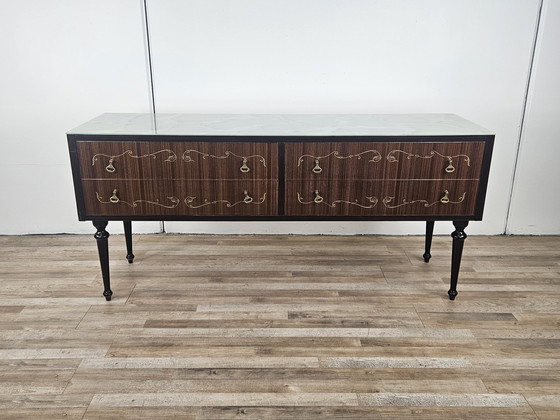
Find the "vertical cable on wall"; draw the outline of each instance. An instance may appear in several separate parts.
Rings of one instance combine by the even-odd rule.
[[[150,36],[148,15],[147,8],[147,0],[142,0],[144,22],[146,42],[147,57],[148,71],[150,91],[151,104],[151,110],[154,115],[156,113],[155,100],[154,89],[153,74],[153,70],[151,49]]]
[[[146,49],[147,57],[148,73],[149,81],[150,97],[151,101],[150,105],[151,107],[151,111],[154,117],[154,127],[156,127],[156,122],[155,117],[156,111],[154,90],[153,71],[152,55],[151,48],[150,35],[148,14],[147,7],[147,0],[142,0],[142,4],[144,24],[145,31]],[[160,233],[165,233],[165,225],[163,221],[160,221]]]
[[[517,142],[517,146],[513,170],[513,179],[511,185],[508,204],[504,229],[504,234],[507,234],[508,230],[511,209],[516,180],[517,170],[524,130],[525,119],[527,111],[528,101],[532,77],[533,70],[536,51],[539,35],[540,26],[542,17],[542,12],[544,0],[540,0],[539,6],[537,14],[537,19],[531,54],[530,58],[528,74],[522,110],[519,133]]]

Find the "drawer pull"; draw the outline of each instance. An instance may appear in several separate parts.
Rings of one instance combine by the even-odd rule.
[[[253,202],[253,198],[249,196],[247,191],[245,189],[244,193],[244,197],[243,202],[247,204],[249,204]]]
[[[448,165],[445,169],[445,172],[448,173],[453,173],[455,171],[455,167],[453,166],[453,162],[451,158],[448,158]]]
[[[247,165],[247,158],[243,158],[243,163],[241,167],[240,166],[240,170],[242,173],[246,173],[250,171],[250,169]]]
[[[323,202],[323,200],[324,200],[322,196],[320,196],[318,190],[315,190],[314,193],[315,193],[315,197],[313,201],[318,204]]]
[[[117,189],[115,189],[114,188],[113,193],[109,200],[110,202],[116,204],[117,202],[118,204],[120,200],[117,195]]]
[[[449,193],[448,190],[446,190],[444,191],[444,195],[440,200],[440,202],[444,204],[448,204],[450,201],[449,197]]]
[[[114,158],[110,158],[108,164],[105,168],[107,172],[114,173],[116,170],[117,169],[113,166]]]
[[[322,169],[319,164],[319,160],[317,159],[315,159],[315,165],[313,169],[311,170],[315,173],[318,174],[322,172]]]

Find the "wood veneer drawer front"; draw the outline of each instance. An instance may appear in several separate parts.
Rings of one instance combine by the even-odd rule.
[[[387,166],[387,177],[393,179],[480,179],[482,167],[485,143],[481,142],[460,142],[430,143],[419,142],[403,143],[394,143],[386,145],[385,161]]]
[[[115,181],[103,180],[85,180],[82,184],[85,212],[87,216],[157,216],[161,215],[186,216],[268,216],[277,214],[278,205],[277,182],[273,181],[208,181],[198,182],[194,181],[181,183],[169,180],[152,181],[120,180]]]
[[[463,180],[411,181],[369,181],[320,180],[316,181],[291,181],[286,184],[285,203],[286,214],[292,216],[393,216],[397,217],[416,216],[470,216],[475,214],[478,189],[478,181]]]
[[[148,142],[78,141],[76,145],[82,179],[172,179],[178,177],[180,157],[177,144],[170,143]]]
[[[359,142],[340,142],[336,143],[290,143],[286,145],[286,179],[479,179],[481,171],[485,142],[447,142],[443,143],[433,142],[404,142],[400,143],[386,142],[375,143]]]
[[[186,177],[198,179],[261,179],[276,180],[278,176],[278,145],[274,143],[232,143],[200,142],[198,143],[184,143],[181,155],[181,160],[184,165]]]
[[[370,143],[337,142],[339,143],[286,143],[286,180],[303,179],[348,179],[353,178],[368,179],[383,178],[385,167],[382,144]]]
[[[277,144],[257,143],[188,142],[146,142],[78,141],[77,146],[82,179],[232,179],[277,179]]]

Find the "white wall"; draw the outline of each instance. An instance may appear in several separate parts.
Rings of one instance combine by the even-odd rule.
[[[291,113],[454,112],[497,132],[484,221],[471,223],[468,233],[495,234],[504,232],[513,177],[523,107],[540,0],[346,0],[147,0],[154,81],[155,108],[157,112],[276,112]],[[0,68],[0,138],[3,163],[0,167],[0,234],[71,232],[92,232],[91,223],[77,223],[65,131],[103,112],[151,112],[151,97],[142,0],[55,1],[2,0],[0,56],[4,64]],[[534,143],[546,147],[555,132],[545,111],[550,107],[558,113],[558,103],[538,93],[557,83],[552,67],[560,22],[551,5],[546,6],[538,57],[533,74],[540,82],[532,84],[531,109],[527,115],[518,171],[519,179],[545,178],[558,172],[533,173],[535,157],[526,153]],[[424,229],[421,223],[166,223],[167,231],[197,232],[420,233]],[[533,192],[517,182],[511,210],[511,231],[533,233],[532,223],[520,206]],[[535,219],[547,225],[548,209],[560,200],[552,194],[552,204],[538,206]],[[159,231],[159,223],[135,223],[135,231]],[[438,223],[435,231],[448,234],[450,223]],[[121,230],[116,224],[109,231]]]
[[[300,0],[266,1],[261,0],[215,1],[149,0],[148,5],[153,63],[156,112],[348,113],[453,112],[472,120],[497,132],[495,149],[484,220],[470,225],[468,232],[497,234],[504,232],[521,117],[539,6],[539,0],[446,1],[440,0],[386,0],[378,1]],[[234,232],[242,228],[244,232],[419,233],[423,231],[422,223],[298,223],[229,224],[201,223],[166,223],[166,231]],[[451,232],[451,223],[436,223],[437,232]]]
[[[544,4],[543,11],[531,80],[526,113],[523,126],[522,139],[516,174],[508,227],[508,233],[519,234],[541,234],[560,233],[560,213],[559,208],[560,184],[560,126],[558,122],[560,114],[560,2],[548,0]]]
[[[119,112],[150,112],[151,99],[147,73],[142,9],[138,0],[92,0],[86,1],[64,0],[51,1],[37,0],[16,0],[1,2],[0,23],[0,116],[1,120],[0,131],[2,163],[0,167],[0,234],[76,232],[92,232],[91,223],[78,223],[77,218],[65,131],[108,110]]]

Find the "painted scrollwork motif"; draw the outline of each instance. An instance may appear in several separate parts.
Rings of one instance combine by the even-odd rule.
[[[463,154],[455,155],[451,156],[445,155],[433,150],[427,155],[422,156],[417,154],[411,153],[396,149],[389,152],[387,158],[388,162],[393,163],[398,161],[395,155],[399,153],[404,154],[409,161],[413,158],[426,159],[431,159],[435,156],[441,157],[447,160],[448,165],[445,169],[445,172],[450,173],[454,172],[455,168],[453,165],[453,158],[462,158],[466,162],[467,166],[470,166],[470,156]]]
[[[184,203],[190,208],[195,209],[203,207],[210,205],[221,204],[225,204],[229,208],[235,207],[240,204],[250,204],[259,205],[264,203],[266,199],[266,192],[260,199],[254,200],[245,190],[243,199],[233,203],[228,200],[217,200],[211,201],[204,199],[201,204],[195,204],[196,197],[190,196],[184,199]]]
[[[408,205],[420,203],[426,208],[431,207],[437,204],[459,204],[463,202],[466,196],[466,191],[455,201],[449,200],[449,192],[446,190],[441,198],[435,201],[430,203],[429,201],[423,199],[419,200],[408,201],[404,198],[401,203],[395,205],[391,204],[394,200],[395,197],[389,196],[383,198],[382,202],[386,208],[393,209]]]
[[[176,208],[180,202],[179,198],[171,196],[165,197],[173,204],[167,205],[163,204],[157,199],[153,201],[147,200],[135,200],[131,202],[124,201],[118,197],[118,193],[117,189],[114,189],[112,195],[108,200],[104,200],[97,191],[96,194],[97,199],[100,203],[107,204],[115,204],[122,203],[134,208],[137,207],[140,203],[144,203],[158,206],[170,209]]]
[[[321,173],[323,169],[321,168],[320,164],[320,160],[333,156],[332,157],[342,160],[355,158],[359,160],[363,158],[361,157],[369,153],[373,154],[372,158],[367,161],[373,163],[381,161],[382,155],[376,150],[368,150],[357,154],[352,154],[345,156],[341,155],[338,151],[334,151],[328,154],[323,156],[303,155],[299,157],[297,165],[299,168],[305,159],[305,158],[309,158],[314,160],[314,166],[312,170],[315,174]]]
[[[334,209],[338,204],[347,204],[367,209],[370,209],[376,206],[378,202],[377,198],[373,196],[364,198],[369,202],[369,205],[360,204],[359,200],[357,199],[353,201],[341,200],[335,200],[331,203],[326,202],[323,197],[319,194],[318,190],[315,190],[315,198],[311,201],[304,202],[299,192],[297,192],[297,198],[299,203],[305,205],[320,204],[324,204]]]
[[[152,157],[154,160],[160,153],[168,153],[169,156],[163,161],[168,162],[176,162],[177,156],[172,150],[168,149],[164,149],[153,153],[141,155],[134,155],[132,151],[128,150],[118,155],[95,154],[92,159],[92,166],[94,166],[100,157],[108,158],[108,163],[105,169],[107,172],[114,173],[116,170],[114,163],[115,159],[123,156],[127,156],[134,159],[142,159],[148,157]]]
[[[240,172],[247,173],[252,169],[248,165],[248,161],[251,159],[255,159],[262,164],[263,167],[266,167],[266,160],[263,156],[259,155],[243,156],[238,155],[230,151],[225,151],[222,156],[218,156],[206,153],[191,149],[184,151],[182,158],[185,162],[189,163],[196,162],[191,155],[191,153],[195,153],[199,155],[204,159],[210,158],[217,159],[227,159],[232,156],[242,160],[242,164],[240,168],[239,167]]]

